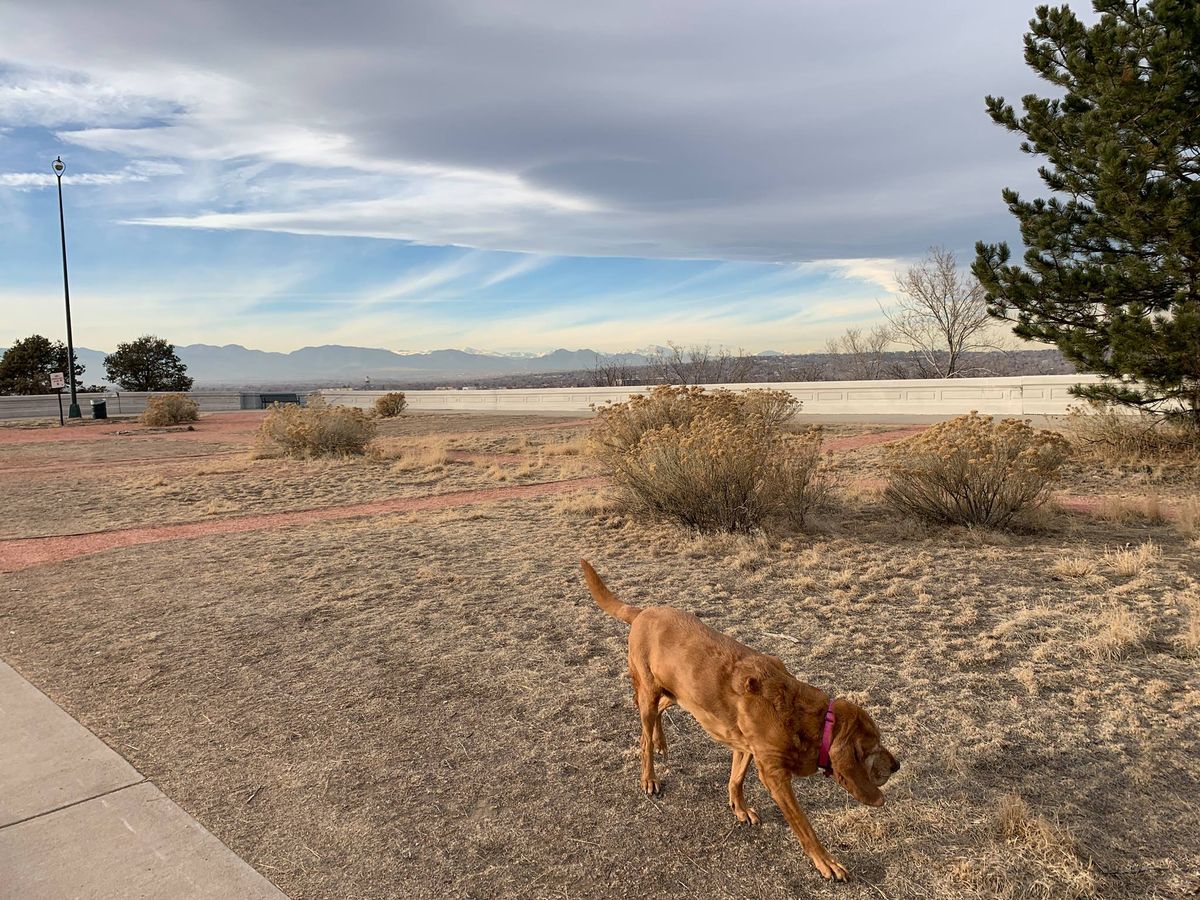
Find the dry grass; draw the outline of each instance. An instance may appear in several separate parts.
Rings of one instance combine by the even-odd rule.
[[[1098,896],[1120,900],[1193,895],[1200,885],[1197,829],[1200,619],[1194,556],[1175,529],[1162,529],[1146,551],[1142,526],[1087,518],[1035,535],[916,526],[865,495],[823,516],[817,534],[789,536],[705,534],[621,516],[604,494],[574,494],[119,549],[0,578],[0,654],[155,780],[178,803],[293,897],[813,897],[826,899]],[[578,557],[593,559],[619,595],[637,604],[670,603],[784,661],[800,678],[865,703],[903,764],[879,810],[858,806],[830,779],[801,780],[795,788],[818,833],[856,879],[838,887],[820,882],[753,773],[746,793],[765,821],[762,829],[735,829],[724,800],[729,756],[677,708],[665,715],[671,750],[662,799],[647,801],[637,789],[636,726],[625,669],[627,628],[596,610],[578,578]],[[113,483],[111,516],[155,517],[227,502],[266,510],[491,483],[487,465],[446,465],[444,473],[395,473],[395,458],[208,461],[182,476],[169,467],[138,472],[139,488]],[[11,521],[35,534],[82,510],[77,480],[37,509],[32,490]],[[1090,643],[1112,625],[1098,612],[1124,609],[1146,639],[1093,655]],[[436,447],[453,429],[432,417],[424,437],[416,414],[386,423],[394,439]],[[1105,548],[1127,543],[1140,573],[1121,577]],[[0,501],[7,517],[25,488],[12,478]],[[532,433],[524,463],[580,458],[539,454]]]
[[[973,895],[997,898],[1043,898],[1053,900],[1094,896],[1100,882],[1090,862],[1083,856],[1070,832],[1044,816],[1033,812],[1025,801],[1016,795],[1008,794],[999,797],[989,825],[991,845],[975,858],[961,860],[955,868],[955,875]]]
[[[1200,536],[1200,498],[1193,496],[1184,500],[1177,508],[1174,521],[1176,529],[1180,535],[1186,538],[1195,538]]]
[[[554,504],[555,512],[571,518],[580,517],[587,519],[600,519],[610,517],[618,513],[621,509],[620,501],[607,492],[599,492],[590,491],[567,494]]]
[[[1104,561],[1113,569],[1116,574],[1124,578],[1135,578],[1149,571],[1161,555],[1160,549],[1153,541],[1147,541],[1135,547],[1129,546],[1120,549],[1107,552],[1104,557]]]
[[[411,440],[400,443],[392,442],[388,446],[379,448],[379,458],[391,462],[393,471],[401,473],[424,471],[442,471],[451,461],[452,438],[434,436],[420,440]]]
[[[1143,496],[1134,498],[1106,497],[1101,500],[1096,509],[1095,514],[1098,518],[1123,524],[1138,523],[1150,525],[1160,525],[1168,521],[1168,516],[1158,492],[1151,492]]]
[[[1187,653],[1193,656],[1200,656],[1200,600],[1194,600],[1189,603],[1187,610],[1186,624],[1180,638],[1180,644]]]
[[[1077,579],[1084,579],[1093,577],[1098,572],[1098,565],[1094,559],[1081,556],[1066,556],[1055,561],[1050,568],[1051,573],[1064,578]]]
[[[529,454],[493,463],[487,457],[469,458],[457,452],[463,447],[487,446],[487,436],[457,436],[438,429],[442,420],[432,419],[428,434],[421,436],[408,430],[418,413],[380,423],[401,428],[404,436],[379,439],[363,457],[296,458],[271,456],[252,459],[245,452],[196,462],[176,461],[162,454],[173,445],[161,444],[157,449],[164,462],[109,470],[98,477],[83,454],[78,467],[68,471],[6,479],[2,483],[0,534],[31,536],[213,518],[222,514],[239,515],[360,503],[393,498],[477,489],[496,485],[564,480],[593,472],[587,457],[567,454],[541,455],[537,439],[528,442]],[[90,446],[89,454],[107,458],[124,446]],[[138,441],[139,455],[153,456],[146,434],[129,438]],[[447,417],[464,424],[476,421],[463,416]],[[48,505],[60,511],[56,517],[45,516]],[[96,477],[102,478],[103,490],[95,490]],[[181,445],[195,455],[197,445]]]
[[[160,427],[198,421],[199,417],[199,405],[182,393],[173,393],[153,396],[148,399],[146,408],[137,419],[140,423],[150,426]]]
[[[530,448],[545,456],[578,456],[584,454],[587,449],[587,436],[579,435],[557,440],[552,439],[541,443],[532,443]]]
[[[1111,407],[1082,407],[1072,409],[1065,423],[1065,433],[1078,452],[1095,460],[1114,466],[1181,465],[1192,467],[1200,464],[1200,432],[1186,424],[1151,415],[1119,411]]]
[[[1131,654],[1143,645],[1149,635],[1148,627],[1134,613],[1122,607],[1115,606],[1098,615],[1093,622],[1094,631],[1083,643],[1084,648],[1093,658],[1109,660],[1121,659]]]

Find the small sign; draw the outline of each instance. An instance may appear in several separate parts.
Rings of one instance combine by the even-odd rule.
[[[65,385],[65,377],[63,373],[59,372],[50,373],[50,382],[52,389],[62,389]]]

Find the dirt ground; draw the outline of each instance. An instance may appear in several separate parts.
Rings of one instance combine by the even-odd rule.
[[[1073,468],[1063,493],[1090,499],[1104,516],[1048,512],[1032,535],[925,527],[898,518],[854,478],[879,475],[880,447],[840,445],[842,490],[806,534],[776,539],[699,536],[673,527],[628,521],[596,490],[198,537],[85,555],[0,576],[0,655],[123,755],[292,898],[491,897],[1186,897],[1200,891],[1200,545],[1187,521],[1115,515],[1154,490],[1168,507],[1184,509],[1200,483],[1188,476]],[[739,827],[724,803],[729,756],[677,708],[665,714],[671,753],[660,799],[645,799],[637,786],[637,722],[625,668],[625,626],[596,609],[578,576],[578,558],[588,557],[628,602],[676,604],[751,645],[781,657],[797,676],[866,705],[902,764],[882,809],[863,808],[826,778],[796,782],[797,795],[826,844],[855,877],[848,886],[822,883],[754,775],[747,779],[747,798],[764,819],[761,828]],[[34,480],[72,485],[38,508],[22,476],[0,474],[0,511],[8,537],[65,532],[63,509],[97,529],[180,519],[181,504],[152,490],[187,491],[189,511],[225,502],[218,518],[443,491],[460,484],[541,483],[591,470],[569,448],[587,425],[488,417],[421,415],[388,428],[384,459],[325,464],[248,459],[246,431],[211,442],[146,435],[136,463],[105,475],[107,485],[128,477],[118,503],[78,500],[83,483],[55,473]],[[174,443],[230,455],[195,463],[149,449]],[[112,441],[87,440],[64,452],[107,459]],[[476,459],[398,469],[443,455],[474,454]],[[836,441],[887,428],[839,430]]]

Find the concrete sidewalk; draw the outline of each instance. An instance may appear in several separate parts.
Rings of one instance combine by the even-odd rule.
[[[0,900],[64,900],[68,898],[162,900],[220,900],[287,900],[284,895],[148,781],[125,760],[4,663],[0,661]]]

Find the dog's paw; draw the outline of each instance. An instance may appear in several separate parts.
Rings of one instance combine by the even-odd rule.
[[[824,879],[843,882],[848,880],[849,874],[848,870],[826,853],[823,859],[814,857],[813,862],[818,871]]]
[[[659,794],[661,790],[659,783],[654,777],[642,776],[641,781],[641,787],[647,796],[653,796]]]
[[[730,803],[729,805],[738,821],[740,825],[748,822],[753,826],[758,826],[761,822],[755,809],[747,806],[740,806]]]

